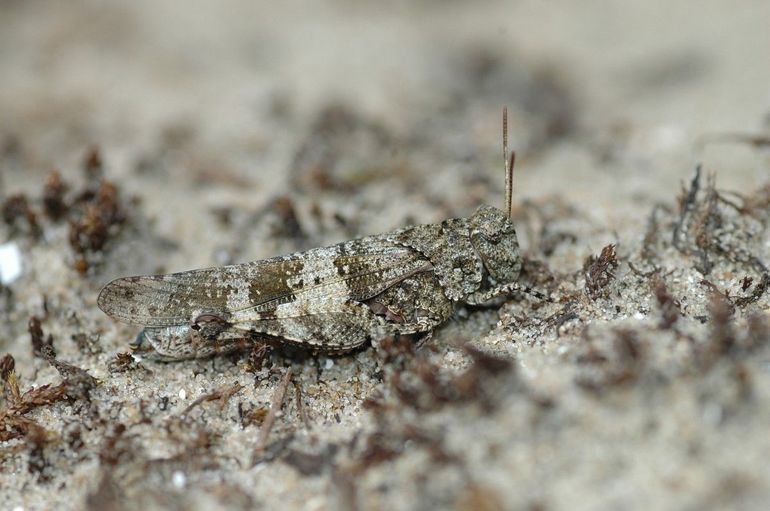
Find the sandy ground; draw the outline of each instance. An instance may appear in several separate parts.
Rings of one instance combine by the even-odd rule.
[[[2,248],[21,252],[22,274],[0,286],[2,395],[0,399],[0,507],[6,509],[766,509],[770,494],[768,422],[770,418],[770,321],[768,317],[770,89],[768,2],[684,2],[398,2],[390,6],[341,0],[284,6],[263,2],[29,2],[6,0],[0,3],[0,195],[3,203]],[[113,322],[95,306],[99,289],[112,278],[248,261],[473,212],[477,204],[503,205],[500,110],[509,107],[511,144],[518,152],[513,215],[527,262],[522,280],[555,298],[549,303],[525,294],[476,308],[459,307],[455,317],[419,350],[394,340],[338,358],[272,352],[261,363],[257,352],[169,364],[124,355],[138,329]],[[275,393],[286,388],[282,407]]]

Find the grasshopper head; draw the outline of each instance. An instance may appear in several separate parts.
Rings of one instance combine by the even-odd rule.
[[[471,242],[482,262],[492,284],[500,285],[515,282],[520,274],[522,264],[517,237],[513,224],[504,212],[491,206],[481,205],[470,219]]]

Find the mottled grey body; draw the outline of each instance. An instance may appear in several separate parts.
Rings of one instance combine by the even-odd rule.
[[[440,223],[414,226],[330,246],[254,262],[164,275],[119,278],[105,286],[98,298],[99,307],[114,319],[146,327],[138,339],[142,347],[151,347],[157,355],[169,359],[198,358],[243,348],[255,340],[295,345],[314,351],[343,354],[369,341],[396,334],[427,334],[451,317],[456,303],[478,304],[517,288],[521,262],[515,230],[505,213],[493,207],[481,206],[469,219],[448,219]]]

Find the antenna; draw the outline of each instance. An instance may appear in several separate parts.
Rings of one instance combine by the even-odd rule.
[[[510,220],[512,216],[512,203],[513,181],[513,174],[516,155],[515,151],[510,153],[509,164],[506,171],[506,191],[507,213]]]
[[[503,146],[504,168],[506,179],[505,177],[506,197],[506,211],[509,218],[511,218],[512,210],[513,173],[515,158],[515,152],[512,152],[509,160],[508,151],[508,114],[507,107],[503,108],[502,126]]]

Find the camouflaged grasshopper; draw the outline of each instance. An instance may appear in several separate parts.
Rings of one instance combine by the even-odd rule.
[[[145,327],[131,347],[167,360],[198,358],[245,348],[256,341],[295,346],[329,354],[341,354],[389,335],[416,334],[423,342],[435,328],[450,319],[457,303],[476,305],[506,293],[524,289],[517,284],[522,265],[516,233],[510,218],[514,152],[508,159],[507,140],[507,112],[503,110],[503,154],[506,173],[506,212],[484,204],[469,218],[448,219],[440,223],[412,226],[339,244],[248,263],[162,275],[119,278],[104,286],[98,298],[98,306],[113,319]]]

